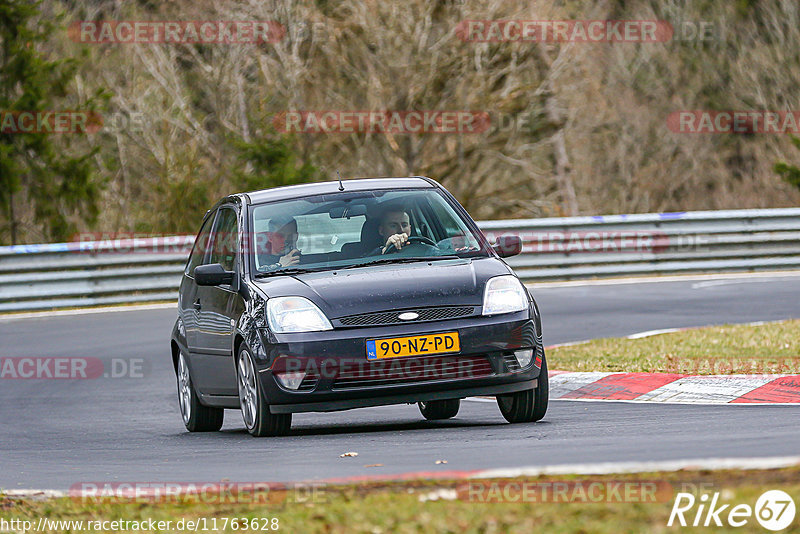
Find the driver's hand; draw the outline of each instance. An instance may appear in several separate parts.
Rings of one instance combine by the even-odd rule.
[[[300,251],[297,249],[293,249],[292,251],[285,255],[280,258],[279,262],[282,267],[286,267],[298,264],[300,260]]]
[[[401,250],[404,244],[408,243],[408,236],[405,232],[400,234],[394,234],[388,238],[384,247],[382,253],[384,253],[388,250],[390,246],[394,245],[397,250]]]

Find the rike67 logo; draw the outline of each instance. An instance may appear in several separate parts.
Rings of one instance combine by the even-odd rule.
[[[795,517],[796,510],[794,501],[791,496],[780,490],[768,490],[757,499],[754,508],[747,504],[720,503],[720,493],[716,492],[710,496],[704,493],[698,497],[690,493],[678,493],[675,500],[667,525],[671,528],[676,523],[681,526],[727,527],[741,527],[747,524],[754,518],[763,528],[773,531],[783,530],[791,525]]]

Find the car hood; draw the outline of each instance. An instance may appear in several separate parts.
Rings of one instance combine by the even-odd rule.
[[[382,311],[417,307],[463,305],[482,306],[485,282],[492,277],[511,273],[510,268],[501,260],[494,258],[478,258],[399,264],[387,264],[334,271],[313,272],[289,276],[279,276],[255,280],[256,285],[270,298],[281,296],[301,296],[311,299],[330,318]]]

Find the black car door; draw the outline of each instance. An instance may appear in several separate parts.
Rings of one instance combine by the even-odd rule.
[[[194,304],[198,312],[198,327],[195,339],[193,366],[195,384],[202,393],[213,395],[237,395],[235,367],[232,356],[233,337],[236,321],[243,308],[242,297],[228,284],[214,286],[197,286],[197,292]],[[218,211],[210,242],[211,252],[205,263],[210,264],[219,263],[227,271],[237,271],[239,267],[239,234],[238,214],[234,206],[222,206]]]
[[[209,241],[216,214],[216,209],[206,216],[196,239],[185,269],[179,292],[178,304],[180,317],[185,329],[186,341],[190,359],[197,345],[197,337],[199,325],[198,295],[198,288],[194,279],[194,270],[197,266],[202,265],[207,261],[210,252],[209,247]]]

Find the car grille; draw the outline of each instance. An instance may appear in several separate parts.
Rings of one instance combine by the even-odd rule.
[[[317,385],[319,381],[319,375],[314,372],[308,372],[302,381],[297,391],[303,392],[312,391]]]
[[[514,354],[512,353],[510,354],[505,354],[503,357],[504,361],[509,372],[517,372],[521,370],[521,368]]]
[[[340,324],[344,326],[371,326],[414,323],[464,317],[474,314],[475,307],[471,306],[461,306],[459,307],[435,307],[411,309],[397,310],[392,311],[349,316],[339,319]],[[418,318],[411,320],[401,320],[398,316],[403,313],[413,312],[418,314]]]
[[[476,356],[443,356],[419,358],[403,358],[383,360],[340,368],[332,384],[332,389],[346,389],[375,387],[399,384],[408,384],[447,380],[460,380],[485,377],[495,374],[490,361],[483,355]]]

